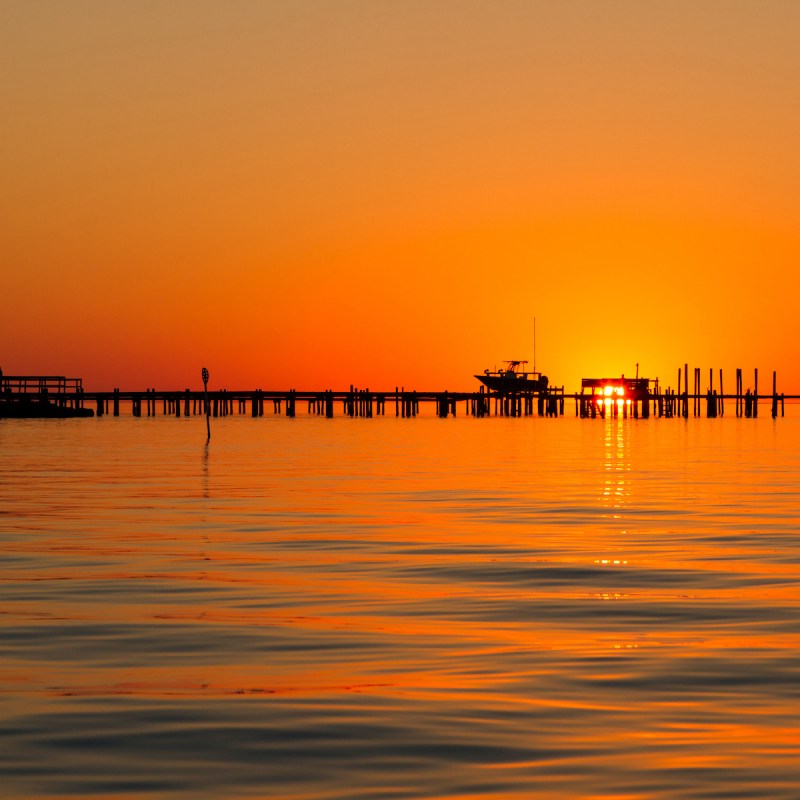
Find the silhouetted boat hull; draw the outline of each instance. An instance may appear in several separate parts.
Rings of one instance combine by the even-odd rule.
[[[478,374],[474,376],[490,390],[499,393],[523,392],[536,393],[546,392],[549,382],[548,377],[536,371],[530,372],[524,371],[525,361],[508,361],[506,369],[491,371],[487,369],[483,374]]]
[[[546,380],[526,378],[508,378],[498,375],[481,375],[479,374],[474,376],[492,391],[504,393],[509,392],[538,392],[546,390],[548,384]]]

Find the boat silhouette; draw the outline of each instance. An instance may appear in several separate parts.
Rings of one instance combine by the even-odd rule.
[[[525,366],[529,363],[525,360],[511,360],[503,362],[507,365],[504,369],[491,371],[486,369],[483,374],[478,374],[474,376],[490,390],[498,393],[521,392],[541,393],[546,391],[549,383],[548,377],[537,371],[526,371]]]

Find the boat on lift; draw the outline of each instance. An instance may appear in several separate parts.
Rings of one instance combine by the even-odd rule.
[[[528,362],[524,360],[510,360],[505,362],[506,368],[492,371],[486,369],[483,374],[478,374],[474,376],[490,390],[498,393],[521,392],[542,393],[546,391],[549,383],[548,377],[537,371],[529,371],[525,369]]]

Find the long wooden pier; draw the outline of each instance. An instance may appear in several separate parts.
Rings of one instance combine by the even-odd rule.
[[[711,371],[706,391],[700,391],[700,369],[694,371],[694,387],[689,391],[688,367],[678,372],[678,390],[660,389],[656,381],[654,391],[639,399],[607,397],[586,392],[566,393],[562,387],[550,387],[544,392],[490,392],[482,386],[477,392],[419,391],[397,387],[392,391],[378,392],[353,386],[344,391],[252,390],[214,390],[207,392],[189,389],[164,391],[153,388],[142,391],[85,391],[80,379],[48,376],[0,376],[0,403],[41,401],[67,409],[90,409],[98,416],[119,416],[126,407],[134,417],[165,415],[177,417],[199,415],[222,417],[235,414],[259,417],[269,413],[295,417],[299,408],[310,414],[332,418],[337,411],[344,416],[369,418],[393,413],[398,417],[417,417],[421,404],[433,404],[438,417],[456,416],[460,413],[474,417],[497,416],[522,417],[534,415],[556,417],[572,412],[582,418],[613,417],[651,418],[723,417],[732,404],[736,417],[757,418],[760,403],[769,402],[771,417],[784,416],[786,400],[800,400],[800,395],[777,393],[777,373],[772,374],[772,393],[759,395],[757,369],[754,378],[754,390],[743,391],[742,371],[737,369],[735,394],[723,394],[721,369],[717,390]]]

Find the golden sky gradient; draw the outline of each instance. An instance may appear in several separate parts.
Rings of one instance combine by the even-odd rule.
[[[88,389],[199,387],[201,365],[210,368],[213,388],[369,388],[476,389],[472,374],[511,358],[533,359],[533,319],[537,328],[537,367],[572,391],[583,376],[640,372],[675,386],[678,366],[724,368],[731,391],[734,367],[759,368],[765,388],[776,368],[783,390],[800,392],[797,289],[800,248],[800,3],[790,1],[534,2],[293,0],[285,2],[74,2],[0,3],[0,144],[0,236],[3,300],[0,316],[0,366],[6,372],[81,375]]]

